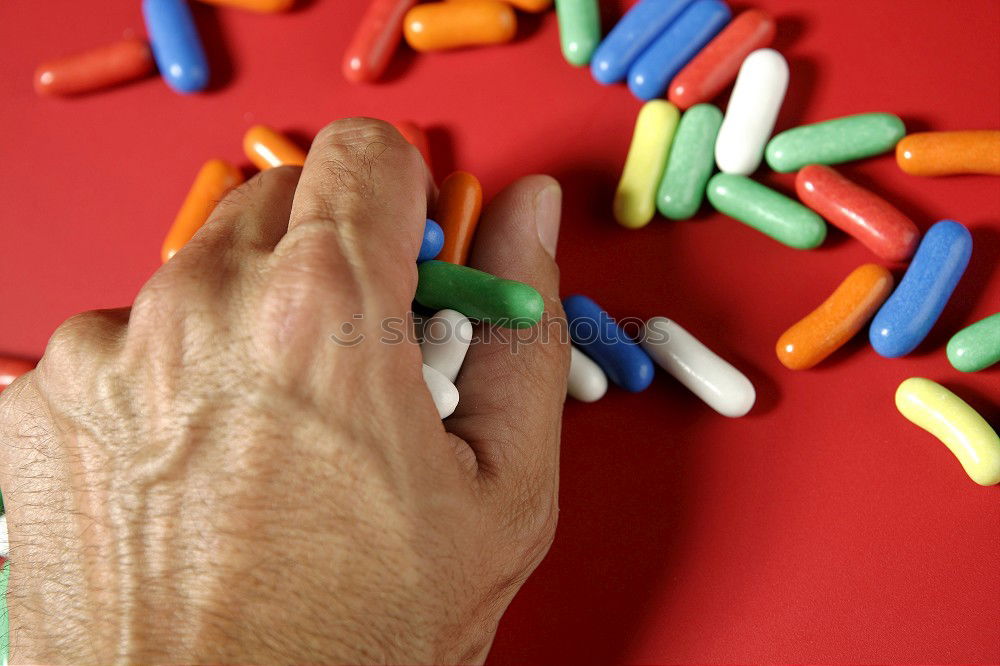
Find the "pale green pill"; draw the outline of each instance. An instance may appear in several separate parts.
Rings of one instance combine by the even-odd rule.
[[[1000,362],[1000,311],[979,321],[957,332],[949,341],[947,345],[947,357],[954,368],[962,372],[977,372]]]
[[[686,111],[682,116],[670,150],[666,169],[660,183],[657,195],[657,208],[664,217],[679,220],[688,219],[695,215],[702,203],[706,185],[715,167],[714,145],[723,119],[723,113],[712,104],[697,104]]]
[[[556,0],[555,4],[560,34],[562,52],[566,61],[575,66],[583,66],[589,64],[593,52],[600,42],[601,33],[599,12],[597,0]]]
[[[774,190],[743,176],[732,174],[718,173],[708,182],[707,195],[711,203],[717,210],[738,220],[788,246],[798,249],[812,249],[822,244],[826,236],[826,225],[823,219],[811,210]]]
[[[793,128],[780,133],[771,139],[765,150],[766,161],[771,168],[779,172],[791,172],[810,164],[831,165],[869,157],[890,151],[905,134],[905,126],[899,117],[886,113],[867,113],[848,116]]]

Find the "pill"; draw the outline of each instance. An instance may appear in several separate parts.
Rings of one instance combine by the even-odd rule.
[[[505,0],[510,4],[519,9],[526,12],[538,13],[549,9],[552,5],[552,0]]]
[[[587,356],[576,347],[571,345],[571,359],[567,387],[567,394],[577,400],[588,403],[597,401],[606,394],[608,383],[607,377],[599,365]]]
[[[36,92],[41,95],[75,95],[110,87],[145,77],[155,71],[155,63],[148,43],[140,39],[126,39],[41,64],[35,71],[34,86]]]
[[[20,376],[30,371],[34,368],[34,364],[22,359],[4,356],[0,356],[0,393],[16,379]]]
[[[623,226],[634,229],[646,226],[655,213],[657,189],[666,164],[671,144],[679,119],[679,112],[674,105],[664,100],[654,100],[644,104],[638,113],[631,142],[613,203],[613,213],[616,220]]]
[[[909,134],[896,145],[896,159],[900,168],[909,175],[934,176],[961,174],[979,174],[1000,175],[1000,130],[971,130],[967,131],[929,132]]]
[[[160,73],[171,88],[180,93],[189,93],[203,91],[209,84],[209,67],[197,28],[186,0],[143,0],[143,13],[154,56]]]
[[[505,43],[513,39],[516,33],[516,17],[510,5],[498,0],[465,0],[461,2],[434,2],[418,5],[409,10],[404,19],[404,33],[407,43],[417,51],[434,51],[481,45]]]
[[[410,121],[397,121],[392,124],[410,144],[416,147],[423,157],[429,169],[431,168],[431,164],[428,138],[424,130],[414,123]]]
[[[732,11],[720,0],[696,0],[683,11],[653,42],[632,65],[628,74],[628,85],[633,94],[640,99],[649,100],[662,96],[671,80],[728,22]]]
[[[829,222],[855,238],[880,257],[890,262],[900,262],[909,259],[915,250],[919,240],[919,231],[910,219],[884,199],[845,178],[832,168],[821,165],[807,165],[797,173],[795,184],[799,199]]]
[[[776,344],[776,353],[781,363],[790,369],[801,370],[813,367],[842,346],[866,325],[891,292],[894,280],[891,273],[884,267],[874,264],[866,264],[854,269],[822,304],[783,333]]]
[[[437,219],[444,232],[444,246],[438,256],[440,260],[458,264],[466,263],[482,207],[482,188],[477,178],[469,172],[457,171],[448,176],[441,184],[435,206]]]
[[[639,0],[622,17],[596,49],[591,60],[591,70],[593,78],[601,84],[610,84],[623,80],[633,64],[643,52],[670,24],[685,9],[691,4],[692,0]]]
[[[947,345],[947,357],[954,368],[962,372],[977,372],[1000,362],[1000,313],[996,313],[981,320],[957,332],[949,341]]]
[[[161,258],[163,262],[167,261],[188,242],[207,220],[218,202],[229,190],[243,182],[242,172],[234,166],[220,159],[210,159],[200,169],[162,245]]]
[[[597,0],[556,0],[556,9],[562,53],[566,61],[572,65],[581,66],[589,64],[594,51],[600,42],[601,34],[600,18]]]
[[[444,261],[432,260],[418,264],[418,284],[415,297],[420,305],[434,310],[453,309],[470,318],[489,324],[512,328],[528,328],[538,323],[544,311],[544,301],[538,291],[526,284],[502,278],[464,266]]]
[[[769,15],[759,10],[753,9],[742,12],[713,39],[675,76],[669,85],[668,99],[683,110],[702,102],[710,101],[735,79],[740,66],[748,55],[755,50],[768,46],[773,40],[775,33],[775,22]]]
[[[444,242],[444,233],[440,226],[433,220],[427,219],[425,222],[424,232],[417,260],[419,262],[427,261],[436,258],[442,249]]]
[[[723,118],[721,111],[711,104],[699,104],[692,107],[682,115],[671,145],[665,171],[659,185],[656,200],[658,210],[666,217],[673,219],[687,219],[695,215],[702,203],[707,183],[715,168],[714,149],[716,137]]]
[[[757,169],[761,161],[766,143],[772,131],[786,91],[789,73],[787,63],[782,55],[773,49],[766,48],[756,50],[747,56],[740,68],[718,136],[715,149],[716,161],[722,172],[743,175],[749,175]]]
[[[943,386],[929,379],[914,377],[902,382],[895,393],[896,407],[905,418],[935,436],[947,446],[959,461],[970,478],[978,484],[988,486],[1000,483],[1000,438],[984,418],[962,399]]]
[[[7,558],[9,555],[9,544],[7,520],[6,514],[0,514],[0,557]]]
[[[746,376],[714,352],[674,321],[663,317],[652,317],[646,323],[641,343],[643,348],[655,362],[716,411],[724,416],[736,418],[746,415],[753,406],[756,396],[755,388]]]
[[[887,113],[863,113],[796,127],[782,132],[772,138],[765,149],[765,158],[771,168],[779,172],[791,172],[810,164],[836,164],[865,158],[891,151],[905,134],[905,127],[900,117]]]
[[[642,349],[597,303],[584,295],[573,295],[563,299],[571,340],[576,346],[599,365],[609,379],[617,385],[631,392],[639,392],[647,388],[652,380],[654,370],[652,361]]]
[[[972,252],[972,236],[964,226],[954,220],[942,220],[933,225],[926,233],[900,283],[873,319],[869,332],[870,341],[876,352],[885,357],[899,357],[911,353],[927,335],[940,315],[966,268]]]
[[[215,5],[226,6],[258,12],[265,13],[275,13],[289,10],[294,4],[296,0],[199,0],[202,2]]]
[[[406,13],[416,4],[416,0],[370,0],[344,55],[342,70],[344,77],[349,81],[357,83],[375,81],[383,74],[399,44],[403,31],[403,23]]]
[[[262,170],[285,165],[302,166],[306,158],[306,153],[286,137],[273,129],[262,125],[256,125],[248,129],[243,138],[243,147],[245,155],[256,167]]]
[[[790,247],[798,249],[812,249],[822,244],[826,236],[826,225],[821,217],[798,202],[791,199],[778,192],[744,176],[722,173],[718,173],[709,180],[707,191],[708,199],[717,210],[730,216]]]
[[[452,382],[456,380],[472,340],[473,326],[469,319],[459,312],[449,309],[444,309],[437,312],[424,323],[421,345],[421,352],[424,364],[434,368]]]
[[[422,369],[424,381],[429,391],[440,418],[444,419],[453,414],[459,402],[459,392],[453,383],[441,373],[426,364],[422,364]]]

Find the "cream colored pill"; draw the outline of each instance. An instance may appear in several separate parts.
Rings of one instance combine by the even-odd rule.
[[[422,334],[421,351],[423,363],[437,370],[452,382],[456,380],[472,339],[473,328],[469,319],[455,310],[445,309],[439,311],[424,323]]]
[[[988,486],[1000,483],[1000,438],[986,420],[963,400],[946,388],[931,380],[915,377],[901,383],[895,394],[895,402],[898,409],[905,418],[932,434],[944,443],[959,460],[969,477],[978,484]]]
[[[567,388],[567,393],[577,400],[584,402],[595,402],[604,396],[608,387],[608,379],[598,364],[588,357],[575,346],[571,346],[571,360]]]
[[[614,199],[613,212],[615,219],[623,226],[634,229],[642,227],[649,223],[655,213],[655,199],[660,180],[665,168],[670,148],[680,116],[676,106],[664,100],[654,100],[644,104],[637,117],[632,139]]]
[[[453,383],[441,373],[428,365],[423,363],[422,368],[424,380],[441,419],[445,419],[455,411],[459,402],[459,392]]]
[[[9,554],[9,547],[8,530],[6,514],[2,514],[0,517],[0,557],[8,558]]]
[[[653,317],[647,321],[641,345],[654,361],[720,414],[734,418],[743,416],[749,412],[755,401],[755,388],[746,376],[703,344],[674,321],[663,317]]]

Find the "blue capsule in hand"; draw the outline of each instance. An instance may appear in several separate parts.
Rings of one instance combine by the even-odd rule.
[[[417,261],[419,263],[431,260],[437,257],[444,245],[444,233],[440,225],[433,220],[427,219],[425,224],[423,236],[420,249],[418,254]]]

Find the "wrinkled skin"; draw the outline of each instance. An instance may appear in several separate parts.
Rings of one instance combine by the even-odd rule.
[[[0,394],[0,481],[7,507],[11,543],[10,614],[13,663],[207,662],[479,662],[485,658],[502,612],[551,544],[557,519],[558,448],[569,351],[556,334],[546,343],[527,330],[516,353],[501,340],[473,345],[457,382],[462,399],[456,414],[442,423],[423,383],[418,345],[379,342],[381,320],[406,317],[416,286],[415,258],[433,185],[419,154],[384,122],[353,118],[328,125],[316,138],[304,168],[283,167],[260,174],[228,195],[194,239],[151,277],[130,308],[83,313],[56,330],[38,367]],[[530,176],[502,191],[485,209],[469,265],[535,286],[547,299],[543,327],[563,331],[554,251],[560,204],[559,186],[547,176]],[[337,345],[330,339],[348,321],[366,340],[354,346]]]

